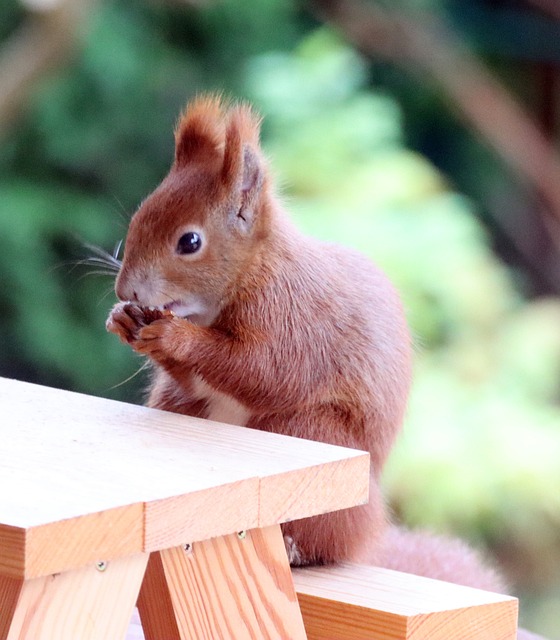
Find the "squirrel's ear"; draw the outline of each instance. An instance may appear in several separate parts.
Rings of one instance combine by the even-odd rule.
[[[241,184],[240,188],[242,195],[247,196],[251,194],[262,186],[263,178],[263,172],[259,158],[255,152],[246,144],[243,149],[243,166]]]
[[[247,231],[251,228],[254,218],[256,201],[264,181],[264,168],[262,159],[258,151],[258,145],[259,121],[248,107],[238,107],[231,115],[227,129],[222,170],[222,181],[225,187],[234,195],[237,205],[235,212],[236,222],[243,230]]]
[[[224,127],[222,113],[222,102],[220,96],[207,95],[199,97],[189,104],[179,120],[175,130],[175,163],[179,166],[184,166],[190,162],[214,159],[220,155],[222,147],[224,134]]]

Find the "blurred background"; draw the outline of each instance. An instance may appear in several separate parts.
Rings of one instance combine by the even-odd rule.
[[[96,245],[110,252],[125,235],[129,216],[169,169],[173,151],[173,126],[182,107],[197,92],[216,89],[252,101],[264,115],[263,144],[282,185],[283,198],[301,226],[311,234],[354,246],[376,259],[401,290],[416,343],[415,383],[404,432],[385,474],[386,491],[396,516],[406,523],[458,535],[487,550],[502,564],[521,599],[521,623],[552,638],[560,638],[560,8],[559,0],[316,0],[2,0],[0,7],[0,375],[140,403],[146,382],[140,360],[103,328],[114,299],[111,277],[85,261]]]

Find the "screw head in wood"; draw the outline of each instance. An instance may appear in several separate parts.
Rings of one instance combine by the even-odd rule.
[[[95,566],[98,571],[103,572],[107,569],[108,565],[108,562],[104,561],[97,561]]]
[[[243,530],[237,533],[238,538],[242,540],[246,538],[246,532],[247,531]]]
[[[192,544],[190,543],[186,543],[182,545],[182,547],[185,553],[188,554],[192,553]]]

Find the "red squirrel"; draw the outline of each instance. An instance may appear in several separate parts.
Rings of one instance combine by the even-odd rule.
[[[494,591],[506,590],[501,577],[462,542],[389,526],[378,477],[401,426],[411,382],[411,341],[400,298],[386,276],[368,259],[350,249],[317,241],[302,234],[291,222],[277,198],[259,143],[260,119],[247,104],[228,105],[217,96],[202,96],[190,104],[178,122],[175,134],[175,158],[168,175],[139,208],[131,221],[115,289],[120,302],[111,310],[106,327],[154,363],[154,375],[147,405],[184,414],[366,450],[371,454],[372,467],[369,505],[282,524],[291,565],[360,561]],[[534,638],[521,630],[518,638]]]
[[[247,104],[227,105],[217,96],[202,96],[189,105],[177,124],[174,162],[166,178],[142,204],[131,221],[115,289],[120,302],[112,310],[106,326],[139,353],[147,355],[156,367],[148,403],[152,407],[369,451],[373,465],[369,505],[283,524],[291,564],[327,563],[356,558],[382,535],[387,517],[377,480],[403,420],[411,376],[410,338],[400,299],[387,277],[371,262],[356,251],[306,237],[291,223],[278,200],[259,143],[260,119]]]

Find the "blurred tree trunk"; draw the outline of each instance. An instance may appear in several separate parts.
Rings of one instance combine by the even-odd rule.
[[[527,0],[528,3],[531,4],[538,9],[558,20],[560,20],[560,3],[556,0]]]
[[[80,42],[81,28],[95,0],[59,0],[55,2],[27,2],[29,16],[18,30],[0,47],[0,135],[23,110],[32,87],[49,71],[68,60]]]
[[[466,122],[476,130],[484,141],[495,150],[516,174],[518,182],[514,191],[525,193],[524,201],[525,209],[508,219],[508,211],[494,212],[496,222],[509,238],[523,266],[534,281],[533,294],[551,293],[560,294],[560,156],[541,125],[545,116],[549,120],[552,116],[543,112],[534,118],[491,72],[437,16],[429,11],[415,12],[389,8],[379,3],[359,0],[314,0],[313,4],[320,17],[334,26],[366,56],[391,62],[422,78],[427,78],[441,89],[445,97]],[[547,0],[530,0],[544,4]],[[515,217],[520,224],[514,224]]]

